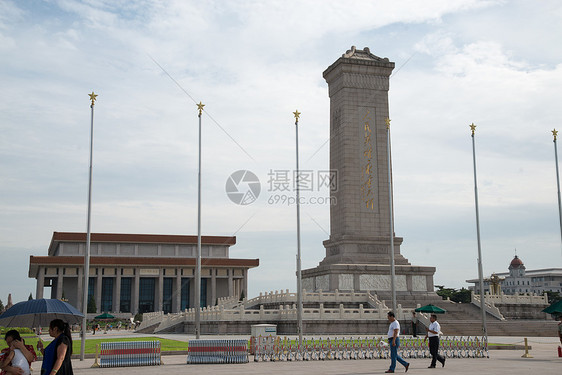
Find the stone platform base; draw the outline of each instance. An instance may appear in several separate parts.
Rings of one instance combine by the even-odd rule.
[[[337,290],[344,291],[370,291],[376,293],[380,298],[384,299],[391,294],[391,281],[389,265],[373,264],[329,264],[302,271],[303,289],[310,291],[333,291]],[[404,265],[396,265],[395,268],[397,296],[401,295],[407,299],[410,296],[419,296],[428,295],[435,296],[433,278],[435,267]]]
[[[307,335],[324,335],[328,334],[333,335],[378,335],[388,330],[388,320],[343,320],[339,321],[329,320],[315,320],[313,321],[303,321],[303,332]],[[263,321],[227,322],[200,322],[202,335],[230,335],[234,334],[239,335],[250,334],[252,325],[263,324]],[[297,334],[297,321],[272,321],[268,323],[277,325],[277,334],[281,336],[284,335],[293,335]],[[194,324],[190,322],[185,322],[182,327],[176,327],[167,333],[183,333],[194,332]]]
[[[383,336],[387,334],[389,322],[385,319],[369,320],[303,320],[303,333],[308,336],[334,335]],[[557,333],[557,321],[531,321],[517,320],[515,321],[488,321],[488,335],[493,336],[510,336],[555,337]],[[206,322],[201,321],[201,335],[250,335],[252,325],[265,323],[261,321],[229,322],[223,321]],[[481,335],[481,321],[464,321],[460,320],[452,324],[446,321],[441,323],[447,335],[468,336],[474,336]],[[277,334],[280,336],[297,334],[297,321],[273,321],[267,323],[277,325]],[[195,330],[193,322],[186,322],[171,329],[166,333],[191,333]],[[413,334],[411,321],[407,320],[400,321],[402,334],[409,335]],[[427,328],[421,324],[418,324],[417,335],[424,336]]]

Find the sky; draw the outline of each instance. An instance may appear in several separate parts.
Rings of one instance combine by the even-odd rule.
[[[296,290],[296,205],[287,203],[296,192],[274,190],[284,173],[295,169],[295,135],[293,111],[299,109],[299,166],[315,175],[329,169],[329,96],[322,72],[353,45],[397,63],[390,80],[389,102],[392,127],[395,233],[405,239],[400,251],[413,265],[436,266],[434,284],[457,288],[469,286],[465,280],[477,277],[477,244],[472,147],[469,124],[476,123],[476,153],[483,273],[505,272],[515,252],[529,269],[562,267],[562,255],[552,128],[562,128],[562,48],[562,5],[559,1],[442,0],[419,1],[248,0],[232,1],[88,0],[0,0],[0,250],[3,270],[0,274],[0,298],[5,304],[10,292],[15,303],[35,294],[35,280],[28,277],[29,255],[46,256],[53,232],[86,232],[91,109],[88,94],[95,91],[92,206],[92,232],[172,234],[197,234],[198,117],[196,102],[205,104],[202,120],[202,235],[237,236],[237,244],[230,249],[231,258],[260,258],[260,266],[249,271],[249,297],[276,290]],[[302,269],[316,267],[326,254],[322,242],[329,238],[329,189],[315,182],[301,206]],[[260,194],[253,204],[234,204],[225,190],[230,174],[240,170],[252,171],[260,181]]]

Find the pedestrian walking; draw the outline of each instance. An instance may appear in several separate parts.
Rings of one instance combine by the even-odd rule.
[[[391,310],[387,315],[390,323],[388,333],[388,340],[390,349],[391,357],[391,364],[389,370],[385,371],[385,373],[394,373],[396,366],[396,361],[402,364],[405,368],[405,372],[407,372],[410,364],[403,359],[398,355],[398,351],[400,344],[399,333],[400,335],[400,325],[398,320],[396,320],[395,315]]]
[[[429,347],[432,358],[431,365],[427,368],[436,368],[436,362],[439,361],[444,368],[445,364],[445,358],[438,353],[439,347],[439,334],[441,329],[440,325],[437,321],[437,317],[434,313],[430,317],[430,324],[427,331],[424,341],[425,342],[429,336]]]

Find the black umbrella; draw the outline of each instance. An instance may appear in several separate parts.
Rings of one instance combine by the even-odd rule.
[[[8,327],[41,327],[48,326],[51,321],[55,319],[60,319],[70,324],[80,323],[84,316],[83,314],[71,305],[58,299],[35,299],[17,303],[0,315],[0,325]]]

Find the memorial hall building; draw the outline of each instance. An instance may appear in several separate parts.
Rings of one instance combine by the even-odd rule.
[[[92,233],[90,241],[90,263],[88,287],[88,301],[94,300],[97,312],[124,313],[132,314],[156,311],[177,312],[196,306],[194,289],[197,248],[197,236],[171,235]],[[51,298],[64,299],[82,311],[84,291],[84,257],[86,250],[86,233],[53,232],[47,256],[30,256],[29,277],[37,279],[36,298]],[[248,270],[259,265],[259,259],[240,259],[230,258],[230,246],[237,244],[235,236],[201,236],[201,293],[200,306],[215,305],[218,298],[247,296]]]

